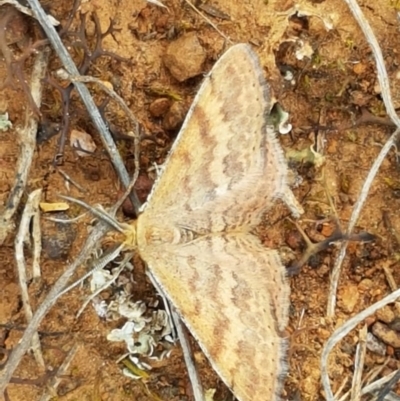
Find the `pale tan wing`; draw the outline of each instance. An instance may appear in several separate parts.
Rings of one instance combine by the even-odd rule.
[[[146,261],[159,285],[175,307],[211,362],[214,368],[240,401],[276,400],[279,394],[281,377],[285,370],[285,342],[281,337],[281,331],[286,326],[289,301],[289,286],[284,275],[284,269],[276,252],[262,246],[258,238],[250,234],[226,234],[205,236],[188,244],[159,246],[147,248],[142,256]]]
[[[223,55],[205,79],[196,97],[175,143],[165,164],[165,168],[154,188],[138,224],[153,226],[155,222],[168,220],[169,224],[192,230],[199,233],[224,231],[228,227],[232,227],[257,224],[262,214],[272,203],[273,199],[281,194],[285,185],[286,166],[282,152],[274,135],[266,132],[266,118],[270,110],[270,93],[257,57],[248,45],[240,44],[232,47]]]

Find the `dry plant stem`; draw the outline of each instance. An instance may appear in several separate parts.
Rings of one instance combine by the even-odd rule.
[[[40,193],[35,200],[34,209],[34,214],[32,214],[32,233],[31,237],[33,238],[33,249],[32,270],[32,278],[37,279],[41,277],[40,260],[42,248],[42,243],[40,223],[40,215],[39,204],[41,192]]]
[[[321,356],[320,368],[321,370],[321,379],[327,401],[335,401],[330,384],[328,372],[328,361],[329,355],[335,345],[342,339],[361,322],[369,316],[375,313],[379,309],[386,305],[395,301],[400,297],[400,289],[398,289],[381,300],[375,303],[363,311],[359,313],[350,319],[333,333],[324,346]],[[361,393],[365,395],[365,387]]]
[[[378,391],[380,389],[387,383],[397,374],[398,374],[399,370],[396,370],[390,374],[374,382],[363,388],[362,393],[362,395]]]
[[[112,89],[105,85],[103,81],[91,76],[70,76],[69,78],[72,82],[95,83],[111,97],[115,99],[129,117],[134,127],[134,132],[136,135],[139,131],[139,124],[136,118],[132,112],[121,97]]]
[[[61,382],[61,377],[64,375],[78,350],[79,346],[76,342],[68,353],[61,365],[57,370],[57,373],[51,379],[47,386],[52,389],[55,394],[57,389],[57,388]],[[49,401],[53,399],[58,394],[52,395],[48,390],[40,399],[40,401]]]
[[[386,278],[387,281],[391,290],[391,291],[395,291],[398,287],[395,280],[389,267],[385,262],[382,267],[383,270],[385,274]]]
[[[11,220],[18,206],[26,185],[31,166],[36,144],[36,136],[38,124],[37,117],[31,113],[28,108],[25,113],[25,122],[24,127],[17,130],[20,153],[18,158],[15,179],[13,187],[7,200],[5,208],[0,212],[0,243],[1,245],[12,228]],[[32,72],[31,87],[31,93],[35,103],[39,107],[41,102],[42,90],[42,86],[41,81],[44,77],[47,66],[49,53],[46,49],[38,53],[35,59]]]
[[[99,111],[92,98],[89,91],[83,83],[77,82],[73,82],[76,88],[91,117],[94,124],[101,135],[102,141],[119,176],[124,186],[127,187],[130,182],[130,178],[121,158],[111,135],[101,116]],[[49,40],[64,66],[69,75],[74,76],[80,76],[79,71],[74,63],[56,31],[49,21],[49,20],[38,0],[27,0],[36,18],[44,30]],[[137,214],[140,204],[137,196],[134,192],[130,197]]]
[[[30,8],[26,7],[21,4],[16,0],[0,0],[0,6],[7,4],[13,5],[17,10],[24,14],[34,17],[34,16]],[[53,25],[57,26],[61,23],[60,22],[56,20],[53,16],[49,15],[48,16],[48,17]]]
[[[371,48],[376,62],[377,76],[380,85],[382,98],[383,98],[386,110],[389,116],[397,128],[397,129],[382,149],[377,159],[371,169],[364,184],[360,195],[353,210],[348,226],[347,233],[350,235],[357,221],[373,180],[383,160],[386,156],[399,134],[400,124],[400,120],[396,113],[391,97],[389,78],[385,66],[381,49],[377,40],[368,22],[364,16],[356,0],[344,0],[348,5],[354,17],[358,23],[366,38]],[[344,242],[341,247],[332,272],[328,297],[327,314],[328,317],[333,317],[335,310],[337,289],[339,280],[341,267],[345,256],[348,242]]]
[[[189,377],[192,387],[195,401],[205,401],[204,392],[195,366],[190,344],[188,339],[186,327],[182,323],[181,319],[173,307],[171,305],[171,310],[173,319],[177,332],[183,352],[184,357]]]
[[[379,392],[378,396],[376,400],[377,401],[384,401],[389,394],[390,394],[392,389],[400,379],[400,370],[397,370],[395,375],[387,382]],[[393,394],[396,396],[398,395]]]
[[[366,345],[367,327],[366,325],[360,330],[359,342],[357,347],[354,365],[355,365],[351,391],[351,396],[350,401],[359,401],[361,398],[362,376],[363,371],[366,352]]]
[[[29,227],[33,216],[37,213],[42,190],[39,189],[32,192],[29,196],[24,210],[15,241],[15,255],[18,273],[19,284],[21,292],[21,298],[26,318],[28,323],[31,321],[32,315],[32,310],[29,298],[27,282],[28,280],[26,267],[26,263],[24,255],[24,241],[27,235],[29,235]],[[39,366],[44,370],[45,366],[44,359],[41,350],[39,337],[37,332],[35,332],[32,337],[32,351]]]
[[[80,185],[74,180],[66,173],[59,167],[57,169],[57,173],[58,171],[69,184],[69,182],[73,185],[83,193],[87,193],[87,190]]]
[[[66,288],[60,292],[59,297],[60,297],[70,291],[89,277],[95,272],[102,269],[109,263],[119,256],[124,246],[123,244],[122,244],[113,251],[104,256],[104,257],[95,263],[93,268],[81,277]]]
[[[4,395],[4,392],[11,378],[21,359],[29,347],[33,336],[42,320],[49,310],[55,303],[59,297],[59,295],[65,287],[77,268],[85,262],[89,255],[98,245],[106,230],[105,225],[98,225],[89,236],[82,250],[74,262],[70,265],[67,268],[63,274],[53,286],[44,300],[40,305],[33,316],[31,321],[25,330],[19,344],[12,351],[0,378],[0,396]]]
[[[224,34],[213,22],[196,8],[189,0],[185,0],[186,3],[198,14],[199,14],[201,18],[202,18],[216,30],[228,43],[232,44],[232,42],[229,37]]]
[[[350,390],[347,392],[340,398],[339,397],[343,390],[347,385],[349,379],[349,375],[346,375],[343,380],[336,393],[334,396],[335,400],[343,401],[347,398],[350,393]]]

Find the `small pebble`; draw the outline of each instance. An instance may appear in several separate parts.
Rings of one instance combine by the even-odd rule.
[[[197,76],[203,72],[203,64],[206,58],[206,53],[199,41],[195,33],[191,32],[182,36],[168,46],[164,59],[164,63],[174,78],[180,82],[182,82],[190,78]]]

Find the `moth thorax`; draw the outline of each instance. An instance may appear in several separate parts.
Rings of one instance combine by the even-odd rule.
[[[144,237],[147,245],[168,244],[177,244],[181,242],[181,234],[179,229],[175,227],[171,226],[162,226],[158,225],[156,226],[152,226],[146,227],[145,233]]]
[[[123,225],[125,238],[124,243],[127,249],[136,249],[137,247],[137,233],[136,229],[137,225],[135,220],[133,223],[129,224],[125,224]]]

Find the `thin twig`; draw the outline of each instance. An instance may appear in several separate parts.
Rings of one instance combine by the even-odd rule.
[[[79,310],[75,318],[79,318],[82,313],[89,303],[98,295],[107,288],[113,283],[114,283],[129,262],[132,258],[133,257],[133,253],[125,253],[124,258],[119,264],[117,271],[113,272],[113,277],[106,283],[101,287],[99,288],[88,297],[83,304]],[[96,270],[100,270],[98,268],[98,266],[95,266]],[[91,274],[95,271],[93,268]]]
[[[37,189],[29,195],[19,226],[19,229],[15,241],[15,257],[17,266],[19,283],[21,294],[21,298],[28,324],[32,318],[32,309],[30,304],[27,281],[28,281],[26,265],[24,254],[24,242],[25,238],[29,233],[29,228],[32,218],[37,212],[42,191],[41,189]],[[41,349],[39,337],[37,332],[34,332],[31,340],[33,353],[38,364],[43,369],[45,368],[45,364]]]
[[[350,319],[333,333],[324,346],[321,356],[320,366],[321,372],[321,379],[327,401],[335,401],[330,384],[328,372],[328,361],[329,355],[335,345],[342,339],[361,322],[384,306],[395,301],[400,297],[400,289],[398,289],[381,300],[375,303],[363,311],[359,313]],[[364,395],[364,388],[362,392]]]
[[[113,251],[107,254],[95,263],[93,267],[81,277],[66,288],[61,291],[59,295],[60,296],[64,295],[65,294],[74,288],[85,280],[89,277],[95,272],[102,269],[108,264],[118,257],[123,249],[124,245],[122,244]]]
[[[88,90],[84,84],[79,82],[73,82],[76,88],[91,117],[93,122],[100,134],[102,141],[119,176],[124,186],[127,187],[131,181],[124,165],[121,157],[110,133],[101,116],[101,115]],[[45,13],[38,0],[27,0],[36,18],[44,30],[54,49],[62,62],[65,69],[70,76],[80,76],[79,72],[76,66],[62,42],[54,27],[50,23]],[[141,203],[134,192],[130,194],[130,198],[137,214]]]
[[[48,388],[52,389],[55,394],[57,389],[62,380],[62,377],[65,373],[79,348],[79,344],[75,343],[70,350],[62,363],[55,374],[47,385]],[[48,391],[40,397],[40,401],[49,401],[54,399],[54,395]]]
[[[69,79],[73,82],[91,83],[95,83],[100,86],[100,88],[104,91],[111,97],[117,101],[117,102],[123,109],[130,119],[134,127],[134,134],[137,135],[139,131],[139,125],[138,121],[130,109],[126,104],[122,97],[119,96],[115,91],[104,84],[104,82],[97,78],[90,76],[72,76],[68,75],[68,79]]]
[[[5,208],[0,213],[0,246],[12,228],[11,220],[15,213],[19,205],[21,198],[26,186],[31,166],[36,145],[36,137],[38,124],[37,117],[28,108],[25,113],[25,123],[23,128],[17,130],[20,150],[16,171],[16,178],[14,182],[13,187],[7,200]],[[42,79],[44,78],[47,67],[49,55],[48,49],[42,49],[36,56],[34,63],[30,88],[32,97],[38,108],[40,107],[42,94]]]
[[[175,325],[183,352],[184,357],[189,377],[192,387],[195,401],[205,401],[204,393],[199,377],[197,370],[195,366],[193,356],[187,334],[186,327],[183,325],[179,315],[173,307],[171,307],[173,320]]]
[[[398,370],[394,373],[396,374],[386,383],[380,391],[376,401],[383,401],[385,400],[387,395],[391,392],[392,388],[396,385],[400,378],[400,370]]]
[[[399,370],[397,370],[382,378],[377,380],[374,382],[363,388],[362,393],[362,395],[378,391],[380,389],[387,383],[390,382],[393,377],[398,374]]]
[[[395,110],[392,100],[389,78],[386,69],[381,49],[377,40],[368,22],[364,16],[356,0],[344,0],[348,5],[354,17],[360,26],[372,50],[375,59],[377,70],[377,76],[381,89],[381,93],[385,106],[387,112],[391,119],[398,128],[392,135],[382,149],[370,170],[353,210],[347,229],[347,234],[351,233],[357,221],[370,189],[372,183],[376,175],[381,164],[398,137],[400,132],[400,120]],[[327,317],[334,317],[337,290],[341,268],[345,256],[348,243],[344,242],[341,246],[339,253],[332,271],[328,298],[327,313]]]
[[[357,347],[354,365],[354,371],[351,390],[351,396],[350,401],[359,401],[361,398],[362,376],[363,371],[366,352],[366,345],[367,327],[366,325],[360,330],[359,341]]]
[[[16,0],[0,0],[0,6],[7,4],[13,5],[18,11],[31,17],[35,17],[34,16],[30,8],[24,6],[19,2]],[[51,23],[55,26],[61,25],[60,24],[60,22],[51,15],[47,15]]]
[[[194,11],[217,31],[228,43],[232,44],[232,42],[229,37],[224,34],[211,20],[197,9],[189,0],[185,0],[185,1]]]

